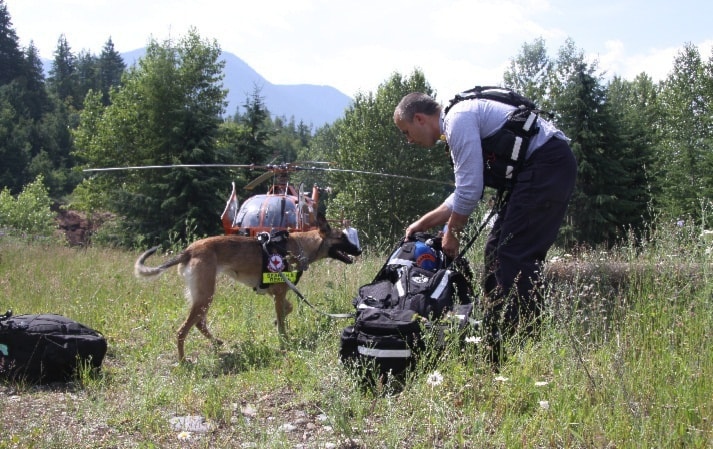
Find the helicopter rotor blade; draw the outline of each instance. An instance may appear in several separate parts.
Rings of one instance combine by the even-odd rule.
[[[255,187],[271,177],[275,174],[271,171],[267,171],[269,172],[266,172],[254,179],[243,187],[244,189],[249,191],[255,188]]]
[[[356,174],[369,175],[393,178],[411,180],[451,186],[455,185],[453,181],[445,181],[420,178],[403,175],[357,170],[314,167],[294,167],[298,170],[309,170],[329,172],[335,172]]]
[[[190,168],[239,168],[260,169],[265,167],[252,164],[172,164],[170,165],[156,165],[134,166],[116,167],[94,168],[83,169],[82,172],[97,172],[120,171],[133,170],[156,169]]]
[[[254,170],[269,170],[249,183],[243,188],[250,190],[273,175],[276,170],[291,171],[306,170],[358,174],[385,177],[417,181],[443,185],[453,186],[455,182],[427,179],[395,174],[357,170],[317,167],[314,166],[307,167],[291,164],[272,165],[240,164],[180,164],[158,165],[133,166],[117,167],[93,168],[83,169],[83,172],[102,172],[157,169],[190,168],[240,168]],[[323,164],[331,164],[328,162],[314,162],[306,162],[306,163]]]

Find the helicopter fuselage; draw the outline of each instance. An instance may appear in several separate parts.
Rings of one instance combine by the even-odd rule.
[[[234,234],[249,236],[253,237],[262,232],[272,232],[282,230],[297,232],[307,231],[320,228],[317,219],[317,204],[319,196],[318,188],[314,185],[311,197],[304,193],[301,188],[299,193],[290,185],[283,185],[275,184],[268,193],[255,195],[246,199],[238,209],[237,200],[234,189],[228,202],[226,209],[221,218],[224,230],[227,235]]]

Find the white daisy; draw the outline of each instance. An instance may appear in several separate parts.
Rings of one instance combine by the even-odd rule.
[[[435,371],[429,375],[426,382],[432,387],[439,385],[443,382],[443,377],[440,372],[436,371]]]
[[[181,441],[186,441],[190,440],[191,436],[191,433],[186,431],[181,431],[183,432],[178,433],[177,438]]]

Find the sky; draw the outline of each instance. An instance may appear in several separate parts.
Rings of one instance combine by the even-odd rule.
[[[222,50],[235,54],[272,84],[310,84],[331,86],[352,97],[359,92],[372,93],[395,73],[407,76],[419,68],[441,99],[476,85],[501,84],[504,71],[526,43],[543,38],[553,60],[567,38],[591,61],[596,61],[605,78],[616,75],[628,80],[645,71],[655,82],[663,79],[672,71],[675,57],[686,43],[696,45],[704,61],[710,59],[713,42],[713,2],[701,0],[589,0],[364,0],[356,1],[326,0],[4,0],[22,47],[33,41],[42,58],[52,59],[60,36],[64,35],[73,52],[86,51],[98,55],[110,37],[120,53],[144,47],[152,40],[159,42],[180,39],[193,27],[207,42],[215,40]]]

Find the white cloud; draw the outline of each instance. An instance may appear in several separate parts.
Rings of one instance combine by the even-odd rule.
[[[152,38],[161,41],[182,36],[193,26],[205,39],[216,39],[222,49],[238,56],[273,83],[288,84],[304,83],[334,86],[350,96],[360,91],[373,91],[395,71],[407,76],[415,68],[421,68],[442,100],[474,84],[500,83],[511,58],[516,57],[524,44],[542,37],[548,45],[551,57],[555,57],[563,40],[573,34],[588,39],[583,49],[599,60],[601,69],[628,79],[644,71],[657,81],[669,73],[682,42],[659,42],[657,47],[643,47],[647,37],[662,35],[645,23],[633,22],[616,35],[597,32],[602,17],[624,17],[634,6],[617,3],[618,11],[611,11],[612,0],[605,0],[588,11],[563,0],[388,0],[363,0],[357,3],[328,0],[264,0],[257,2],[178,0],[125,0],[121,2],[106,0],[11,0],[8,9],[21,43],[26,46],[32,38],[42,57],[51,58],[60,35],[64,33],[72,49],[99,52],[110,36],[119,52],[124,52],[145,46]],[[700,39],[701,56],[708,60],[712,41]],[[668,32],[678,39],[676,30],[669,26]]]

